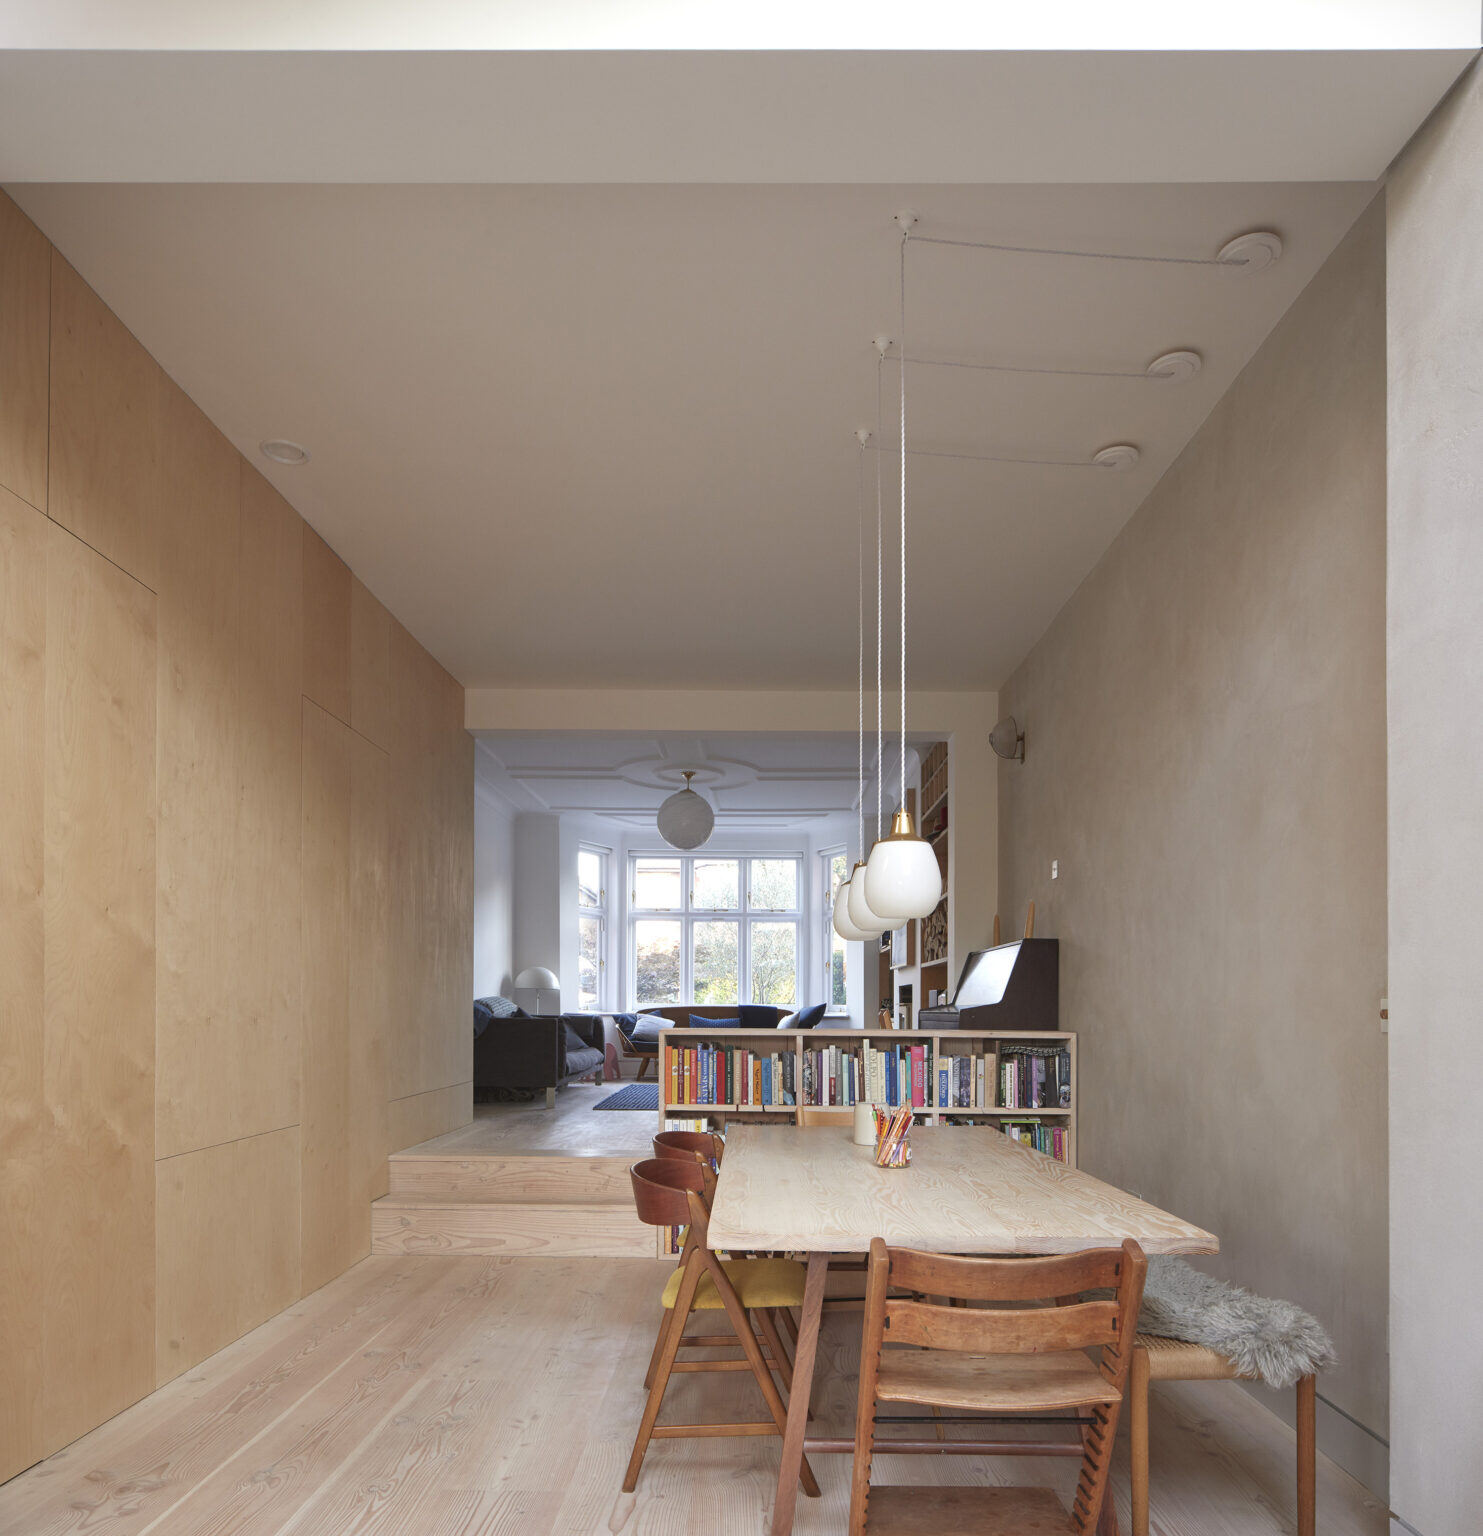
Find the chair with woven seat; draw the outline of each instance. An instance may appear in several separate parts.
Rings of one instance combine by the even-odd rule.
[[[1132,1536],[1148,1536],[1149,1518],[1148,1390],[1150,1381],[1175,1380],[1224,1380],[1257,1379],[1244,1374],[1228,1357],[1204,1345],[1142,1332],[1135,1335],[1128,1397]],[[1316,1536],[1316,1376],[1307,1373],[1297,1380],[1296,1444],[1297,1536]]]
[[[877,1238],[870,1249],[850,1507],[849,1536],[1035,1536],[1114,1529],[1108,1493],[1112,1448],[1127,1380],[1146,1261],[1138,1243],[1050,1258],[967,1258],[893,1249]],[[1064,1454],[1081,1457],[1080,1477],[1069,1512],[1050,1487],[871,1487],[870,1476],[880,1404],[913,1404],[985,1424],[1007,1415],[1053,1420],[1076,1432],[1064,1442]],[[891,1288],[968,1304],[956,1306],[892,1296]],[[1085,1299],[1086,1292],[1112,1291],[1112,1298]]]
[[[638,1218],[650,1226],[687,1226],[685,1249],[661,1296],[664,1314],[650,1376],[648,1396],[623,1484],[624,1492],[633,1492],[651,1439],[785,1434],[787,1407],[771,1374],[773,1366],[789,1381],[788,1357],[773,1317],[777,1309],[801,1306],[806,1272],[801,1264],[782,1259],[719,1259],[708,1241],[709,1197],[706,1173],[698,1162],[674,1158],[644,1160],[629,1170]],[[657,1420],[672,1373],[749,1370],[761,1391],[769,1416],[766,1420],[660,1425]],[[679,1361],[677,1357],[685,1340],[684,1331],[692,1312],[725,1312],[734,1334],[707,1339],[708,1346],[740,1344],[742,1358]],[[800,1470],[800,1483],[811,1497],[819,1488],[806,1458]],[[757,1334],[765,1340],[770,1355],[764,1357]]]

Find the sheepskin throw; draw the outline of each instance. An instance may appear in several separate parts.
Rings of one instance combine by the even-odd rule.
[[[1197,1343],[1228,1357],[1242,1375],[1261,1380],[1273,1388],[1290,1388],[1302,1376],[1331,1368],[1337,1361],[1330,1337],[1315,1318],[1290,1302],[1264,1298],[1204,1274],[1176,1257],[1150,1256],[1138,1326],[1140,1332]]]

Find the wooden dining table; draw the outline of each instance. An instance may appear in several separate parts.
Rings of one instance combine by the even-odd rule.
[[[912,1161],[903,1169],[877,1167],[871,1147],[854,1145],[849,1126],[737,1126],[728,1133],[709,1229],[710,1245],[721,1251],[786,1251],[807,1254],[807,1274],[771,1530],[772,1536],[790,1536],[803,1454],[854,1452],[853,1437],[810,1437],[806,1429],[831,1257],[865,1252],[877,1235],[895,1246],[934,1252],[1006,1255],[1056,1254],[1117,1245],[1132,1237],[1150,1254],[1216,1253],[1217,1237],[1124,1191],[1035,1151],[988,1127],[922,1127],[911,1131]],[[1066,1442],[1005,1441],[1002,1454],[1064,1454]],[[891,1440],[891,1452],[942,1449],[942,1442]]]

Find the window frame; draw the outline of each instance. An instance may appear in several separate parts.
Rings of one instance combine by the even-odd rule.
[[[598,967],[596,1003],[582,1011],[603,1012],[609,1008],[608,953],[612,848],[582,840],[577,847],[577,881],[578,889],[577,914],[578,1004],[582,1003],[581,980],[581,933],[584,920],[596,919],[598,927],[597,962]],[[590,906],[581,904],[580,860],[585,853],[598,858],[600,875],[597,904]]]
[[[751,1002],[751,925],[772,922],[791,926],[794,934],[794,1009],[806,994],[804,957],[807,933],[805,883],[807,866],[806,854],[795,851],[661,850],[634,848],[627,853],[625,994],[628,1008],[675,1006],[731,1006],[701,1004],[694,1001],[694,929],[697,924],[716,922],[734,923],[738,930],[737,1007]],[[680,925],[680,996],[675,1004],[640,1004],[637,999],[637,924],[645,920],[674,920]],[[794,906],[784,909],[752,906],[749,887],[750,864],[754,859],[789,862],[794,868]],[[707,861],[734,862],[738,865],[738,904],[733,910],[698,906],[694,899],[694,864]],[[638,863],[655,859],[679,863],[681,905],[677,908],[655,908],[638,906],[636,884]]]
[[[850,870],[848,844],[840,843],[819,850],[823,904],[821,920],[823,985],[822,994],[825,1001],[825,1017],[849,1018],[849,944],[836,933],[832,924],[835,892],[833,864],[836,859],[841,860],[844,879],[848,879]],[[833,997],[833,959],[836,949],[842,954],[844,969],[845,1002],[836,1006]]]

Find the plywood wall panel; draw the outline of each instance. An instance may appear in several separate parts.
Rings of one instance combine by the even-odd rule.
[[[350,723],[357,732],[382,749],[389,748],[391,739],[390,644],[392,621],[390,613],[359,580],[351,576],[350,674],[351,704]]]
[[[241,469],[240,539],[237,602],[239,721],[236,839],[236,939],[227,980],[242,1052],[236,1120],[256,1131],[298,1123],[301,1043],[301,917],[302,521],[261,475],[243,463]]]
[[[346,565],[314,530],[306,525],[303,529],[303,694],[347,725],[351,720],[351,573]]]
[[[49,1448],[64,1444],[149,1391],[154,1383],[154,1233],[155,601],[151,592],[54,524],[48,533],[45,758],[45,1088],[48,1120],[45,1177],[43,1438]]]
[[[157,1277],[156,1380],[161,1385],[296,1301],[300,1294],[299,1251],[300,1146],[297,1126],[164,1159],[156,1163]]]
[[[48,242],[8,197],[0,192],[0,485],[42,511],[47,507],[47,447],[50,304],[50,248]]]
[[[358,734],[351,733],[350,949],[348,1007],[351,1118],[349,1127],[350,1203],[357,1256],[370,1250],[370,1202],[387,1192],[388,1104],[386,1053],[390,1027],[390,985],[392,961],[390,950],[389,755]]]
[[[168,379],[163,386],[158,611],[158,816],[156,1153],[161,1158],[275,1127],[251,1122],[252,1103],[241,1091],[254,1074],[257,1042],[238,1027],[236,1000],[228,979],[244,915],[239,903],[235,834],[239,740],[237,587],[239,548],[239,455]]]
[[[472,1082],[467,1082],[395,1100],[389,1106],[389,1151],[399,1151],[469,1123],[472,1118]]]
[[[39,511],[0,489],[0,1235],[0,1482],[42,1455],[40,1432],[43,1298],[42,1251],[46,1233],[43,1179],[44,1127],[44,757],[36,746],[45,739],[45,631],[46,555],[51,526]]]
[[[462,691],[257,472],[236,454],[79,277],[0,195],[0,1294],[0,1478],[68,1442],[367,1253],[370,1202],[384,1191],[387,1150],[452,1129],[471,1118],[472,743],[462,728]]]
[[[467,1020],[472,994],[472,742],[462,725],[462,690],[400,624],[392,625],[391,668],[394,729],[392,748],[392,930],[396,969],[393,998],[394,1031],[389,1059],[391,1088],[394,1099],[443,1088],[470,1077],[471,1033]]]
[[[50,395],[48,512],[53,519],[153,591],[158,586],[158,505],[160,490],[163,371],[64,259],[51,253]]]
[[[348,1010],[351,908],[350,893],[352,731],[307,698],[303,706],[302,877],[302,955],[303,977],[301,1114],[302,1154],[302,1281],[305,1291],[315,1289],[344,1270],[351,1245],[348,1150],[351,1120]]]

